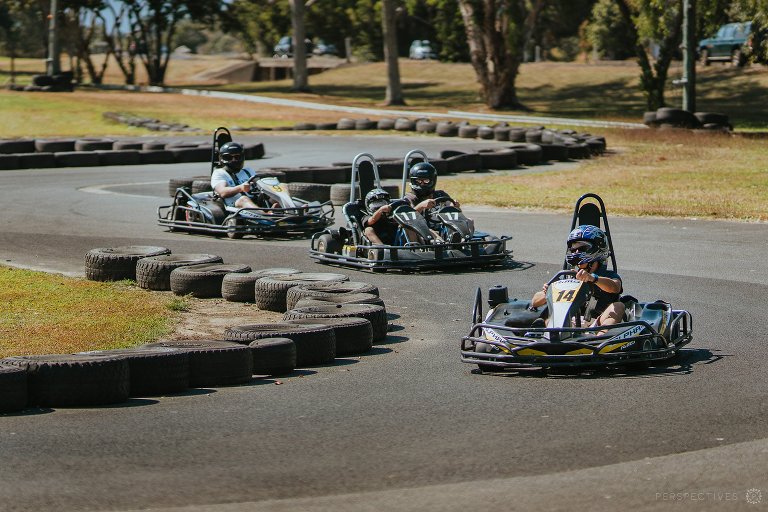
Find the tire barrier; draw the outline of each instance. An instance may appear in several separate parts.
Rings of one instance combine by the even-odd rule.
[[[124,150],[140,150],[147,149],[149,148],[144,148],[144,144],[139,141],[134,141],[126,140],[124,141],[115,141],[112,147],[113,150],[121,151]],[[151,148],[154,149],[164,149],[164,143],[162,148]]]
[[[436,132],[438,136],[445,137],[454,137],[458,135],[459,127],[457,124],[451,121],[445,121],[437,124]]]
[[[373,343],[373,329],[370,321],[364,318],[352,317],[347,318],[305,318],[288,320],[286,323],[300,325],[326,325],[332,328],[334,333],[337,357],[363,354],[371,350]]]
[[[170,272],[170,287],[172,292],[177,295],[191,295],[197,298],[217,298],[222,297],[221,291],[224,277],[230,273],[247,273],[252,271],[250,266],[242,264],[233,264],[213,263],[178,267]]]
[[[11,366],[0,363],[0,413],[16,412],[22,410],[27,406],[28,398],[28,382],[26,369],[18,366]]]
[[[301,325],[287,322],[277,322],[269,324],[251,324],[227,328],[224,335],[226,339],[233,342],[249,344],[260,339],[277,337],[290,339],[294,342],[296,349],[296,367],[304,367],[332,362],[336,355],[336,346],[334,328],[318,323],[313,323]]]
[[[35,144],[35,140],[31,139],[7,139],[5,140],[0,140],[0,154],[28,153],[32,153],[36,151]]]
[[[161,341],[144,345],[139,348],[154,347],[174,348],[186,352],[189,357],[189,387],[213,387],[235,385],[246,383],[252,379],[253,371],[253,357],[250,348],[241,344],[226,341],[214,340],[182,340],[178,341]]]
[[[288,189],[291,196],[295,196],[308,201],[315,201],[324,202],[330,200],[330,192],[332,185],[330,184],[308,183],[294,182],[296,183],[288,183]]]
[[[129,397],[156,396],[183,392],[190,387],[190,366],[188,353],[178,348],[145,346],[125,349],[88,351],[78,353],[78,355],[105,355],[120,356],[128,362],[129,372]]]
[[[162,150],[139,150],[140,162],[142,165],[153,164],[162,164],[175,163],[174,156],[170,151]]]
[[[23,169],[42,168],[48,168],[57,167],[54,153],[48,152],[41,152],[39,153],[25,153],[17,154],[19,164],[19,168]]]
[[[85,138],[87,139],[79,139],[75,141],[74,150],[80,152],[86,151],[107,150],[112,150],[115,141],[111,139]]]
[[[371,284],[363,282],[345,281],[347,282],[333,282],[305,284],[293,287],[288,290],[286,294],[286,305],[287,309],[293,309],[298,301],[304,298],[322,298],[350,294],[370,294],[379,297],[379,291],[377,287]]]
[[[129,364],[123,357],[110,355],[74,355],[41,355],[13,356],[0,360],[1,364],[14,366],[25,369],[28,380],[28,395],[27,406],[49,407],[88,406],[114,404],[126,401],[129,396]]]
[[[290,268],[269,268],[257,271],[244,273],[229,273],[224,276],[221,287],[221,295],[225,300],[235,302],[242,302],[255,303],[255,282],[259,279],[269,276],[299,274],[301,271]]]
[[[158,119],[142,117],[126,113],[110,112],[105,112],[101,115],[106,119],[119,123],[137,127],[142,127],[154,131],[198,132],[202,130],[185,124],[175,123],[164,123]]]
[[[53,153],[57,167],[90,167],[99,166],[101,163],[98,153],[88,152],[65,151]]]
[[[53,140],[37,139],[35,141],[35,151],[39,153],[71,152],[75,150],[75,139],[55,139]]]
[[[260,309],[277,312],[285,312],[287,308],[286,298],[288,289],[294,286],[319,282],[335,282],[348,281],[349,279],[346,275],[331,273],[297,273],[299,274],[280,275],[276,275],[264,277],[256,281],[254,289],[255,303]]]
[[[95,152],[99,158],[100,164],[104,166],[125,165],[141,165],[142,162],[139,150],[96,150]]]
[[[14,154],[0,154],[0,170],[9,170],[18,169],[20,166],[20,161],[18,156]]]
[[[136,267],[139,260],[143,258],[171,254],[171,250],[163,247],[149,246],[120,246],[111,248],[97,248],[89,250],[85,256],[85,275],[87,279],[97,281],[116,281],[126,279],[136,280]]]
[[[427,120],[420,120],[415,123],[415,128],[416,132],[421,133],[436,133],[438,124],[434,122]]]
[[[711,112],[697,112],[693,113],[680,109],[666,107],[662,107],[654,111],[644,113],[643,118],[643,123],[648,126],[654,128],[668,128],[701,129],[715,131],[720,131],[728,133],[733,132],[733,125],[730,123],[729,118],[726,114]]]
[[[179,267],[198,264],[219,263],[223,263],[222,257],[208,254],[167,254],[143,258],[138,261],[136,267],[136,281],[139,287],[146,289],[160,291],[171,291],[170,279],[170,275],[173,270]]]
[[[347,294],[339,294],[323,297],[305,297],[298,300],[291,309],[296,309],[306,307],[319,305],[342,304],[371,304],[384,307],[385,305],[382,299],[376,295],[363,293],[351,293]]]
[[[332,304],[325,306],[313,306],[294,309],[286,312],[283,319],[288,320],[302,318],[336,318],[357,317],[364,318],[370,321],[373,329],[373,343],[385,341],[387,329],[387,315],[384,307],[370,304]]]
[[[289,338],[265,338],[252,341],[249,345],[253,358],[253,373],[256,375],[265,375],[276,376],[288,374],[295,370],[297,362],[297,353],[296,344]]]

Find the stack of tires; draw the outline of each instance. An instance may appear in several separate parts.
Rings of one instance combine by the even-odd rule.
[[[703,130],[729,133],[733,131],[733,125],[731,124],[727,115],[721,113],[707,112],[700,112],[692,113],[686,110],[664,107],[651,112],[646,112],[643,117],[644,124],[652,128],[669,129],[686,129]]]

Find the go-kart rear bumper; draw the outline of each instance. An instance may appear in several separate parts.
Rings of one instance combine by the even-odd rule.
[[[674,310],[670,331],[678,334],[675,339],[667,340],[644,321],[625,322],[614,326],[608,335],[597,335],[601,327],[560,329],[552,328],[511,328],[494,324],[479,323],[474,325],[469,335],[461,339],[461,362],[505,369],[560,367],[579,367],[621,365],[658,361],[671,358],[692,339],[692,316],[686,311]],[[633,326],[643,326],[642,334],[616,340],[616,332],[626,328],[628,333]],[[476,343],[481,343],[496,348],[491,352],[476,352]],[[565,341],[554,341],[541,337],[530,336],[546,334]],[[494,336],[484,335],[486,329],[493,329]],[[576,339],[570,338],[573,334],[581,337]],[[645,348],[648,343],[655,348]],[[583,338],[591,333],[595,335]]]
[[[511,237],[503,236],[495,240],[480,240],[468,242],[433,245],[415,245],[405,246],[373,245],[368,247],[369,251],[375,251],[376,258],[365,258],[349,255],[321,252],[317,250],[317,239],[320,234],[316,233],[311,240],[310,257],[324,263],[371,270],[408,269],[407,270],[481,266],[500,264],[508,258],[511,252],[506,249],[506,243]]]

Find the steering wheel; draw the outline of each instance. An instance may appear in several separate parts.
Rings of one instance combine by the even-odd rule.
[[[444,203],[453,202],[453,199],[448,196],[439,196],[441,197],[434,198],[435,206],[426,210],[425,213],[429,216],[439,213],[441,209],[446,205]]]
[[[547,284],[550,285],[554,282],[559,280],[563,277],[573,277],[575,278],[577,272],[573,270],[563,270],[558,272],[549,280]]]

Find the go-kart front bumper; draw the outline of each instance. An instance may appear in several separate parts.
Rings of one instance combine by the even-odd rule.
[[[321,233],[316,233],[311,240],[310,257],[324,263],[370,270],[404,269],[409,270],[460,267],[485,266],[499,264],[506,260],[511,253],[506,247],[506,242],[512,237],[504,236],[494,240],[478,240],[466,242],[426,245],[416,244],[405,246],[377,245],[364,246],[371,257],[366,258],[350,255],[322,252],[317,250],[317,239]]]
[[[559,367],[583,367],[633,364],[664,360],[672,357],[692,339],[692,317],[687,311],[673,310],[670,332],[678,333],[675,338],[668,340],[643,321],[624,322],[611,327],[606,334],[598,334],[604,327],[570,328],[512,328],[495,324],[479,323],[474,325],[469,335],[463,337],[461,343],[461,361],[501,370],[508,369]],[[477,343],[484,344],[489,351],[477,351]]]

